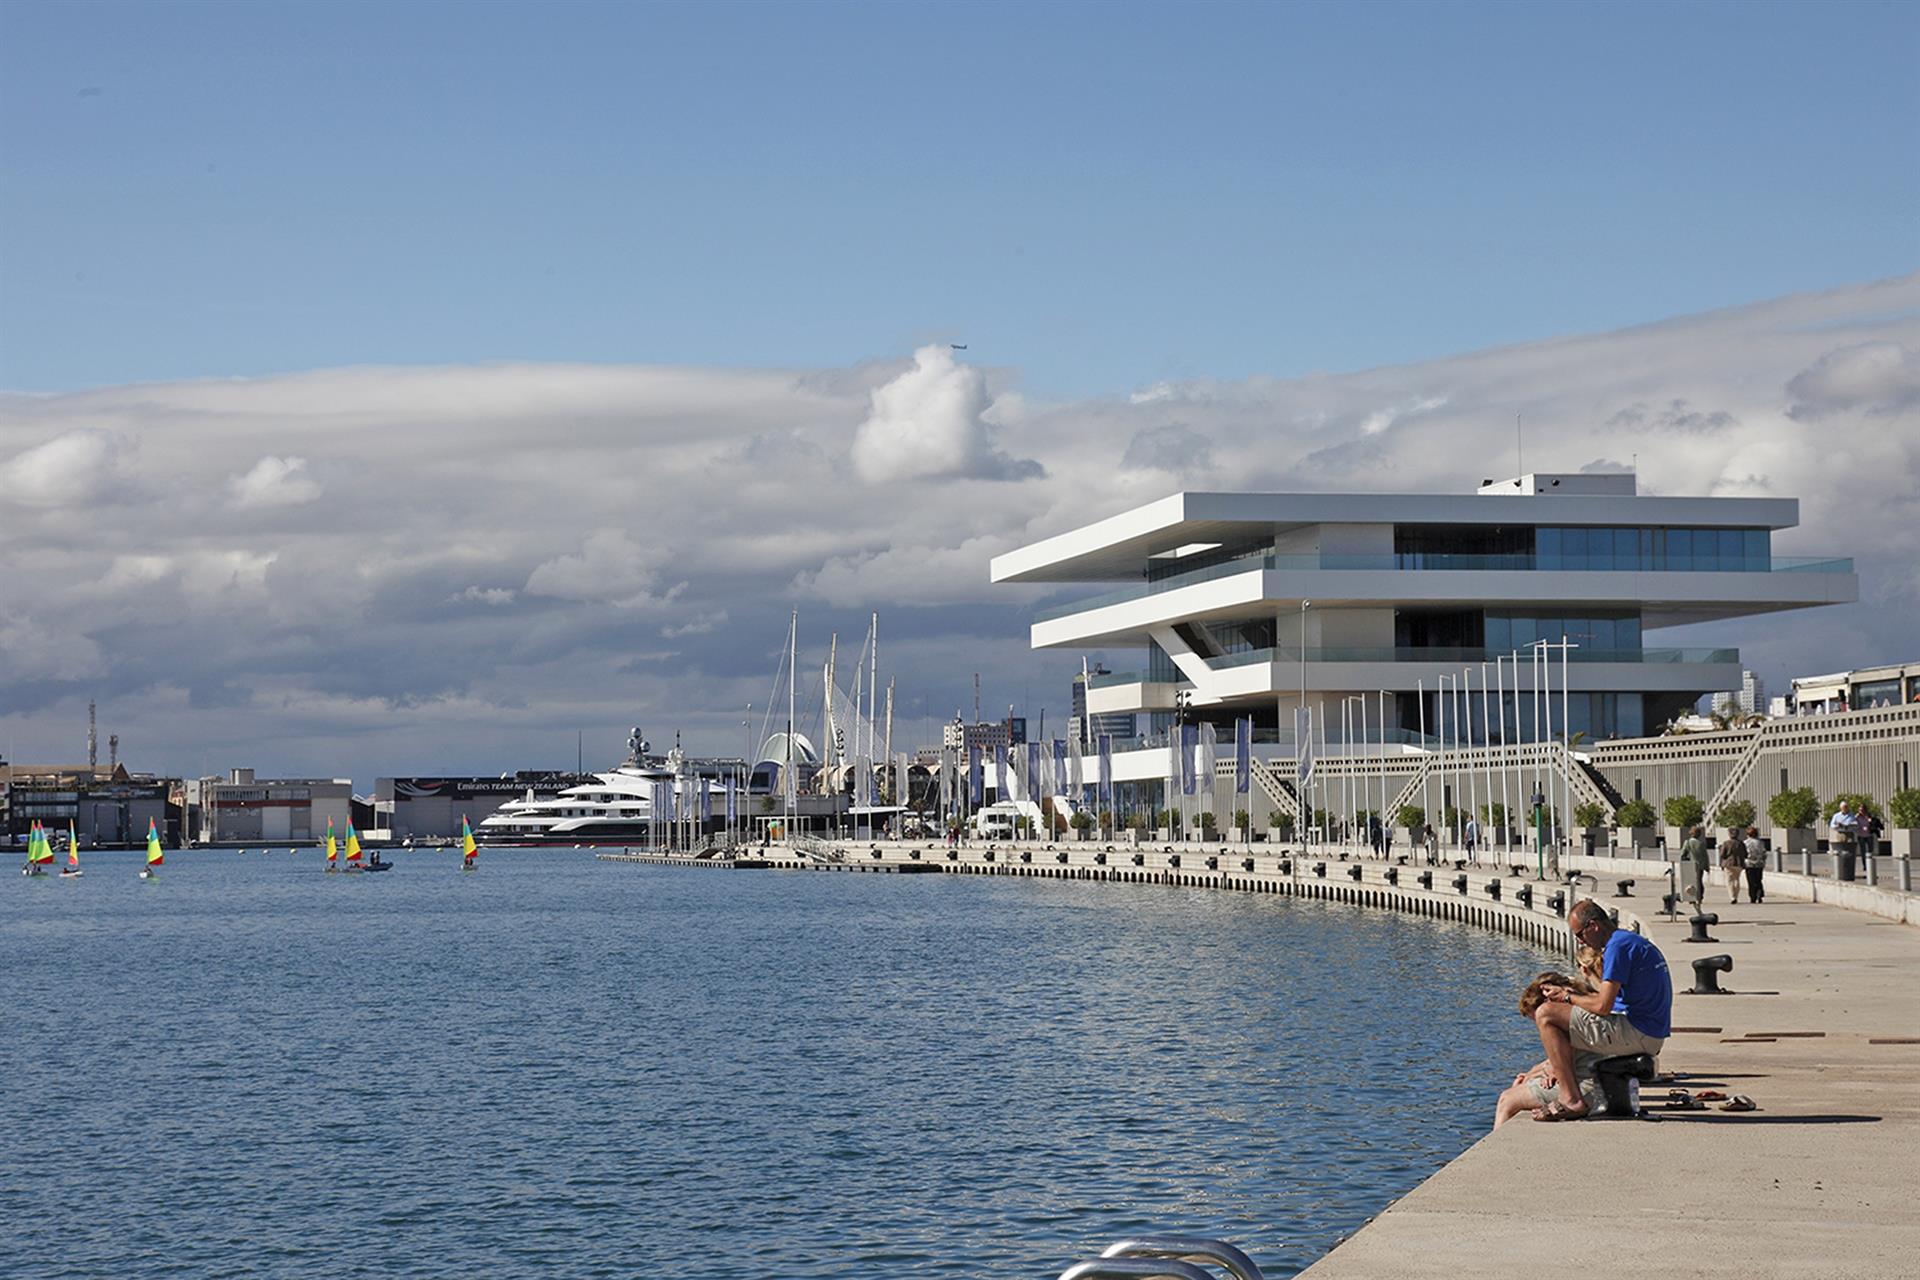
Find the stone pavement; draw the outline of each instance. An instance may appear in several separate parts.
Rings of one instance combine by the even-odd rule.
[[[1540,1124],[1521,1117],[1479,1142],[1302,1274],[1316,1280],[1356,1278],[1611,1276],[1668,1277],[1920,1277],[1920,929],[1829,905],[1785,901],[1736,906],[1712,898],[1715,944],[1688,943],[1685,922],[1669,924],[1641,894],[1632,906],[1669,960],[1677,992],[1692,984],[1691,958],[1728,953],[1736,967],[1719,979],[1733,996],[1675,995],[1674,1024],[1660,1067],[1681,1076],[1676,1087],[1749,1094],[1761,1109],[1750,1114],[1654,1111],[1652,1120]],[[1657,1106],[1669,1088],[1654,1085],[1642,1097]],[[1500,1081],[1488,1082],[1487,1108],[1490,1115]]]

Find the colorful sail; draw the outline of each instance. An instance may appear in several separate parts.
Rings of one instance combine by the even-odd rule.
[[[329,863],[337,863],[338,847],[332,820],[330,816],[328,820],[325,845],[326,849],[326,856]]]
[[[30,838],[30,861],[37,863],[52,863],[55,859],[55,855],[44,827],[36,821],[33,826],[33,832]]]
[[[154,819],[150,818],[149,829],[147,840],[147,865],[151,867],[162,865],[164,860],[158,832]]]
[[[76,868],[79,864],[77,849],[77,836],[74,824],[70,819],[69,827],[68,865]]]
[[[462,837],[461,846],[464,858],[470,862],[477,857],[477,846],[467,818],[463,815],[462,824]]]
[[[350,822],[348,826],[348,831],[346,841],[346,857],[348,862],[356,862],[362,859],[362,851],[358,841],[355,826]]]

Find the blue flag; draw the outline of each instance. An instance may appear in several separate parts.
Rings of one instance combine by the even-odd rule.
[[[1113,762],[1112,758],[1113,736],[1109,734],[1100,734],[1098,740],[1099,778],[1099,803],[1102,808],[1111,811],[1114,803]]]
[[[979,746],[975,744],[967,747],[968,784],[970,803],[975,808],[981,807],[983,800],[983,764]]]
[[[1235,794],[1246,795],[1250,793],[1250,780],[1252,733],[1252,720],[1250,716],[1235,722]]]
[[[1007,777],[1008,769],[1008,748],[1004,745],[996,745],[994,749],[994,779],[997,801],[1005,801],[1008,797]]]
[[[730,825],[736,822],[738,817],[737,808],[737,778],[730,773],[725,780],[725,821]]]
[[[1040,774],[1041,744],[1036,740],[1026,744],[1026,798],[1037,803],[1041,799],[1040,790]]]
[[[704,778],[699,781],[700,791],[700,819],[703,825],[711,823],[712,817],[712,793]]]
[[[1181,794],[1191,796],[1196,793],[1197,785],[1195,758],[1199,737],[1198,725],[1186,724],[1181,726],[1179,738],[1179,769]]]

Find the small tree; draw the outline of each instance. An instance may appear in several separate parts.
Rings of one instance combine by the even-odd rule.
[[[1296,823],[1295,815],[1291,812],[1280,810],[1272,810],[1268,816],[1268,825],[1277,831],[1283,840],[1292,840]]]
[[[1752,802],[1742,799],[1738,799],[1724,804],[1717,809],[1713,817],[1713,825],[1720,829],[1738,829],[1742,831],[1755,823],[1755,810]]]
[[[1843,801],[1847,802],[1851,811],[1857,815],[1864,812],[1878,818],[1882,816],[1876,801],[1869,793],[1840,793],[1825,803],[1821,810],[1823,820],[1829,820],[1838,809],[1839,803]]]
[[[1622,829],[1653,827],[1657,816],[1650,803],[1642,799],[1634,799],[1620,806],[1615,815],[1615,825]]]
[[[1426,818],[1425,810],[1420,806],[1408,804],[1401,806],[1396,813],[1396,820],[1402,827],[1410,829],[1418,829],[1424,825]]]
[[[1889,822],[1894,828],[1909,829],[1920,828],[1920,788],[1909,787],[1896,790],[1889,799]]]
[[[1248,810],[1244,808],[1234,810],[1233,819],[1234,827],[1243,832],[1248,830],[1250,822],[1250,815]]]
[[[1163,808],[1156,813],[1155,824],[1156,828],[1178,831],[1180,827],[1180,815],[1177,809],[1169,808]]]
[[[1574,825],[1579,828],[1595,828],[1601,826],[1605,815],[1605,808],[1597,802],[1588,801],[1576,806],[1574,810]]]
[[[1111,837],[1115,829],[1115,814],[1110,808],[1100,811],[1098,822],[1100,829],[1107,837]]]
[[[1461,811],[1455,806],[1447,806],[1442,810],[1443,825],[1448,828],[1454,828],[1460,825]]]
[[[1820,804],[1812,787],[1782,790],[1770,799],[1767,809],[1770,820],[1776,827],[1788,829],[1812,827],[1820,811]]]
[[[1211,837],[1214,831],[1215,823],[1215,815],[1210,811],[1204,811],[1197,815],[1196,824],[1206,837]]]
[[[1662,815],[1667,825],[1682,828],[1690,828],[1701,823],[1704,817],[1704,805],[1697,797],[1690,794],[1668,797],[1662,804]]]
[[[1481,819],[1495,827],[1503,827],[1507,825],[1507,814],[1505,805],[1498,802],[1492,802],[1478,806]]]
[[[1144,833],[1148,828],[1148,817],[1142,812],[1136,811],[1129,820],[1129,829],[1137,833]]]
[[[1074,814],[1071,820],[1072,829],[1083,836],[1094,826],[1094,817],[1089,813],[1083,810]]]

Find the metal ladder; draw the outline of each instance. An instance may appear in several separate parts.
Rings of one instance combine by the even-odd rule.
[[[1265,1280],[1262,1272],[1247,1254],[1230,1244],[1209,1239],[1171,1236],[1143,1236],[1118,1240],[1103,1250],[1099,1259],[1078,1263],[1063,1271],[1057,1280],[1221,1280],[1212,1268],[1219,1268],[1235,1280]]]

